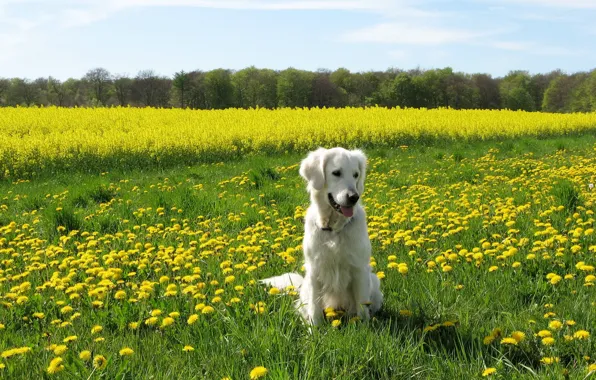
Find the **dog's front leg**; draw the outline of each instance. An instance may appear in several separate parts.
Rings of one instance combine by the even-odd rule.
[[[369,274],[364,268],[355,268],[354,270],[351,291],[352,289],[353,307],[356,309],[351,311],[364,321],[368,320],[370,317],[370,313],[369,309],[371,289],[370,278]]]
[[[312,274],[307,274],[305,277],[302,289],[304,293],[302,298],[305,303],[306,313],[305,317],[310,324],[314,325],[320,325],[324,320],[323,309],[321,305],[321,286],[318,280]]]

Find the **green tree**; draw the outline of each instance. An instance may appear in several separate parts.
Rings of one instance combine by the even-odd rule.
[[[214,109],[222,109],[232,107],[234,106],[234,88],[232,84],[230,71],[223,69],[216,69],[206,73],[205,78],[205,92],[207,104],[207,108]]]
[[[573,112],[575,108],[590,109],[589,105],[586,107],[583,103],[587,100],[581,98],[586,97],[589,92],[589,88],[580,89],[582,82],[589,77],[585,72],[571,75],[560,75],[551,82],[548,88],[545,92],[542,107],[543,111],[550,112]],[[573,104],[575,99],[575,106]]]
[[[417,91],[416,86],[411,77],[408,73],[401,73],[393,80],[393,84],[391,92],[391,99],[394,104],[401,107],[412,107],[416,106],[417,100]]]
[[[496,109],[500,108],[501,103],[499,87],[499,82],[491,76],[487,74],[473,74],[471,80],[477,94],[475,108],[484,109]]]
[[[258,107],[275,108],[276,104],[277,80],[277,74],[272,70],[261,70],[252,66],[236,72],[232,76],[232,83],[234,87],[235,97],[235,102],[238,107],[245,108],[254,108]]]
[[[129,105],[131,99],[133,84],[133,80],[125,75],[119,75],[114,77],[113,85],[116,98],[117,101],[120,106],[124,106]]]
[[[91,93],[91,98],[95,100],[98,105],[106,105],[110,95],[111,87],[111,76],[108,70],[101,68],[95,68],[87,72],[83,79],[88,82]]]
[[[280,73],[277,84],[277,89],[278,105],[281,107],[306,107],[310,106],[310,100],[312,89],[313,73],[292,68],[288,68]]]
[[[500,84],[500,91],[502,103],[502,108],[513,110],[535,111],[536,105],[530,91],[531,76],[525,71],[513,71],[504,77]]]
[[[174,90],[174,103],[179,105],[181,108],[185,108],[187,103],[186,98],[188,94],[190,85],[190,76],[186,73],[183,70],[174,74],[174,78],[172,84]]]

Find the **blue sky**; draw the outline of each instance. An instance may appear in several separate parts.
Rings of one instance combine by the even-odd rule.
[[[533,73],[544,72],[559,68],[567,72],[585,71],[596,67],[596,0],[396,0],[50,0],[0,0],[0,77],[23,77],[32,78],[51,75],[58,78],[81,77],[91,68],[103,67],[115,74],[135,75],[139,70],[152,69],[165,76],[180,70],[207,70],[218,68],[240,69],[252,65],[264,68],[281,69],[292,67],[309,70],[344,67],[353,71],[384,70],[391,67],[406,69],[419,67],[425,69],[450,66],[459,71],[489,73],[499,77],[514,69],[528,70]]]

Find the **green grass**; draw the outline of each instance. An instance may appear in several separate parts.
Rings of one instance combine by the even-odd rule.
[[[486,367],[496,367],[495,378],[565,378],[584,379],[596,357],[596,310],[594,286],[583,286],[589,272],[576,268],[576,264],[596,265],[594,235],[584,233],[593,227],[594,194],[587,186],[596,180],[595,136],[582,137],[461,144],[447,144],[366,150],[371,162],[364,196],[377,271],[386,273],[381,282],[385,300],[381,313],[367,323],[349,323],[344,318],[338,329],[325,324],[311,335],[293,310],[293,296],[271,295],[254,280],[301,268],[302,221],[296,213],[308,206],[308,197],[296,166],[306,152],[296,152],[276,157],[255,156],[242,160],[163,170],[112,171],[95,175],[76,171],[0,185],[0,283],[0,324],[0,351],[29,345],[33,352],[0,360],[7,367],[0,370],[2,378],[215,379],[248,379],[251,368],[262,365],[268,369],[268,379],[460,379],[479,378]],[[72,335],[78,336],[63,356],[65,370],[53,376],[44,372],[54,355],[46,347]],[[534,333],[548,328],[549,320],[574,320],[575,324],[553,332],[557,343],[545,347]],[[527,336],[518,346],[500,345],[501,336],[488,346],[482,342],[497,327],[507,336],[518,329]],[[143,324],[153,309],[163,310],[158,323],[170,312],[181,313],[173,325],[162,329]],[[108,367],[99,371],[77,357],[83,349],[108,358]],[[214,314],[200,315],[196,323],[189,326],[186,321],[200,302],[215,306]],[[107,277],[116,285],[101,299],[88,292]],[[181,293],[185,286],[202,283],[206,301]],[[591,333],[591,338],[565,343],[564,336],[583,328]],[[142,281],[155,282],[153,293],[145,301],[137,296]],[[410,269],[403,275],[388,266],[392,256]],[[553,286],[546,276],[550,273],[575,275]],[[82,314],[66,327],[50,324],[53,319],[68,320],[74,311]],[[457,254],[445,260],[453,269],[444,273],[436,257]],[[125,346],[135,350],[130,358],[121,358],[117,352]],[[167,284],[177,284],[178,295],[165,296]],[[465,253],[476,247],[483,253],[482,261]],[[63,316],[59,300],[73,307],[73,312]],[[544,365],[542,357],[558,356],[560,363]],[[279,255],[294,247],[294,263]],[[264,313],[256,313],[249,305],[265,302]],[[449,321],[455,324],[424,332],[425,328]],[[32,288],[20,293],[15,287],[27,280]],[[212,303],[216,290],[222,288],[222,302]],[[111,277],[109,268],[121,268],[121,278]],[[224,274],[221,263],[229,259],[232,271]],[[118,301],[113,295],[123,288],[127,298]],[[184,278],[200,270],[200,277],[187,282]],[[518,250],[510,257],[500,257],[512,247]],[[93,325],[103,326],[103,332],[91,334]],[[78,283],[85,284],[83,290],[66,290]],[[129,322],[142,322],[137,330],[129,329]],[[29,299],[20,305],[15,299],[22,294]],[[43,311],[45,318],[37,321],[32,314]],[[184,345],[194,346],[194,352],[182,352]],[[103,307],[94,309],[91,302],[101,300]],[[565,236],[568,240],[548,242],[550,238]],[[231,284],[223,283],[228,275],[236,276]],[[542,234],[548,227],[547,222],[557,231]],[[69,300],[71,293],[81,294],[79,299]],[[224,305],[236,296],[241,302]],[[155,250],[146,252],[144,245],[149,243]]]

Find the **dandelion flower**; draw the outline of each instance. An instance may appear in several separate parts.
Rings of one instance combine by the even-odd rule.
[[[250,372],[250,379],[252,380],[260,378],[265,376],[268,372],[268,371],[265,367],[261,366],[260,366],[253,368]]]
[[[585,339],[589,338],[590,334],[588,331],[584,330],[579,330],[573,334],[574,338],[579,339]]]
[[[554,344],[555,343],[555,339],[551,337],[546,337],[542,339],[542,344],[546,346],[549,346]]]
[[[514,331],[511,335],[511,337],[517,341],[518,343],[524,340],[526,335],[526,334],[520,331]]]
[[[154,325],[158,322],[158,318],[156,317],[151,317],[146,320],[145,321],[144,323],[149,326],[153,326]]]
[[[557,330],[562,328],[563,324],[563,323],[557,320],[554,320],[549,323],[549,328],[552,330]]]
[[[2,354],[0,354],[0,357],[5,358],[9,358],[15,355],[22,355],[31,351],[31,347],[19,347],[21,348],[16,348],[7,350],[2,352]]]
[[[482,374],[483,377],[486,377],[491,375],[495,373],[496,373],[496,368],[492,367],[485,369]]]
[[[500,343],[503,345],[504,344],[506,344],[517,345],[518,341],[517,340],[513,338],[507,337],[508,338],[503,338]]]
[[[542,338],[553,336],[552,335],[552,333],[550,331],[546,330],[542,330],[537,333],[537,335]]]
[[[193,347],[189,345],[185,345],[182,350],[186,352],[189,352],[194,351],[194,347]]]
[[[60,357],[55,357],[50,363],[47,369],[48,374],[55,374],[63,370],[64,370],[64,365],[62,365],[63,359]]]
[[[281,292],[280,291],[278,288],[274,287],[273,287],[269,290],[269,294],[272,295],[277,295]]]
[[[165,317],[167,318],[164,318],[160,327],[162,329],[167,327],[171,325],[175,322],[174,318],[170,317]]]
[[[548,365],[555,363],[557,363],[561,360],[560,359],[559,357],[545,357],[541,359],[541,362]]]
[[[53,349],[53,353],[57,356],[59,356],[65,353],[68,349],[69,348],[65,345],[58,345]]]
[[[87,350],[85,350],[80,352],[79,357],[80,359],[86,361],[90,360],[91,356],[91,352]]]
[[[188,318],[187,322],[189,325],[193,324],[198,320],[198,316],[197,314],[193,314]]]
[[[79,338],[77,336],[73,335],[74,336],[69,336],[63,339],[64,344],[65,343],[68,343],[74,341],[75,341]]]
[[[129,356],[133,354],[134,352],[131,348],[127,347],[123,348],[119,351],[119,355],[122,356]]]
[[[99,369],[99,370],[104,369],[107,365],[107,360],[103,355],[99,355],[94,357],[93,364],[94,368]]]
[[[154,309],[156,310],[152,310],[150,314],[152,317],[156,317],[161,315],[162,313],[163,312],[159,309]]]

